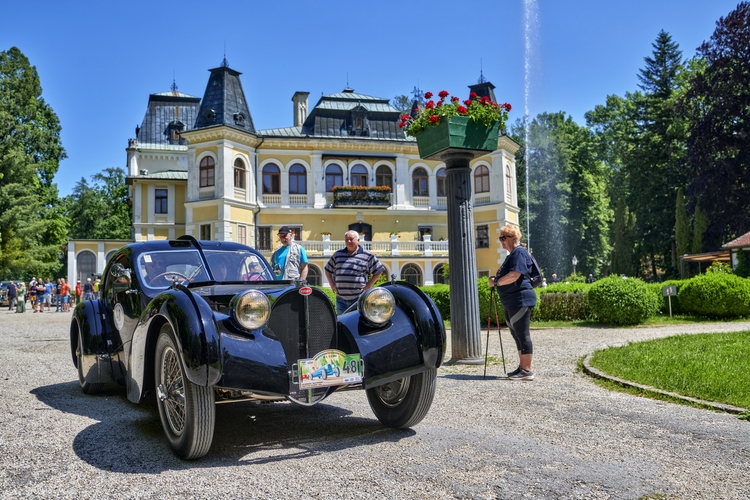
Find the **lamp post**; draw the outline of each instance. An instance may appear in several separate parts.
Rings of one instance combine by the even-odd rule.
[[[575,255],[572,257],[573,273],[574,275],[576,272],[576,266],[578,262],[578,261]]]

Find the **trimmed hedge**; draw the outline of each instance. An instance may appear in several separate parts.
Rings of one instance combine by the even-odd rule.
[[[578,292],[556,293],[546,293],[542,292],[538,296],[537,306],[533,310],[531,319],[535,321],[575,321],[587,319],[591,317],[591,310],[588,301],[588,295],[585,290]]]
[[[446,320],[450,320],[450,287],[445,284],[434,284],[436,285],[418,287],[422,291],[434,301],[444,321]]]
[[[678,298],[682,308],[689,314],[714,318],[724,318],[741,317],[750,315],[750,280],[729,274],[721,273],[710,273],[696,276],[685,283],[678,292]]]
[[[588,302],[595,317],[599,322],[616,325],[635,325],[656,314],[660,306],[659,298],[647,284],[638,278],[630,278],[624,279],[617,276],[611,276],[597,281],[591,285],[588,294]]]
[[[651,283],[647,285],[657,297],[660,303],[660,307],[659,312],[663,314],[669,314],[669,298],[664,296],[662,290],[663,286],[676,286],[678,295],[671,297],[672,313],[675,314],[682,314],[686,312],[682,307],[679,300],[679,293],[682,288],[690,280],[667,280],[667,281],[656,283]]]

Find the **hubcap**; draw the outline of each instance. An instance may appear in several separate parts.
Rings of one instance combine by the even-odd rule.
[[[159,399],[163,402],[165,414],[170,427],[174,434],[179,435],[184,431],[185,423],[185,403],[184,384],[177,354],[171,347],[167,347],[163,355],[162,364],[162,384],[159,385]]]
[[[411,378],[407,377],[390,383],[385,384],[376,388],[375,389],[379,398],[384,405],[390,407],[398,406],[404,399],[409,388]]]

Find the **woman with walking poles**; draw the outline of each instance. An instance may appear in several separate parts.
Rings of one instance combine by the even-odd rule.
[[[490,288],[496,286],[504,311],[506,323],[515,341],[519,357],[519,367],[508,374],[509,380],[533,380],[532,364],[533,350],[530,334],[530,317],[531,311],[536,304],[536,295],[529,278],[532,267],[532,258],[526,249],[520,245],[521,233],[517,227],[510,225],[505,225],[500,230],[501,235],[499,239],[504,250],[508,251],[508,255],[496,274],[488,279]]]

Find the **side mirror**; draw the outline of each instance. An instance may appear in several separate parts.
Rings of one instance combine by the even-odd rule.
[[[110,273],[113,277],[117,278],[126,277],[129,279],[131,278],[131,270],[127,269],[120,263],[114,263],[110,269]]]

